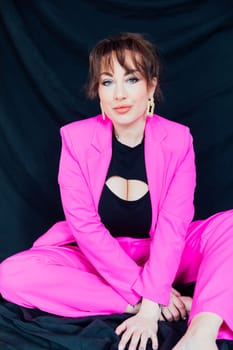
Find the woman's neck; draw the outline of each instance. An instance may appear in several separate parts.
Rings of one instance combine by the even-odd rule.
[[[143,139],[144,135],[145,125],[145,121],[143,121],[143,122],[137,125],[131,126],[133,127],[127,126],[129,125],[125,126],[114,125],[114,133],[118,141],[130,147],[134,147],[141,143]]]

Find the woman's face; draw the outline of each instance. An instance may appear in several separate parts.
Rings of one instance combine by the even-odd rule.
[[[112,120],[114,126],[129,126],[142,119],[145,119],[148,101],[148,99],[152,97],[158,80],[155,77],[150,87],[143,76],[136,69],[132,61],[130,52],[126,52],[126,59],[127,63],[131,69],[127,71],[121,66],[113,54],[112,67],[107,67],[107,68],[102,65],[100,73],[98,92],[102,109],[106,116]]]

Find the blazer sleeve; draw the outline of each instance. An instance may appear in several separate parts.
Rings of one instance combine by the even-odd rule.
[[[185,127],[183,135],[183,146],[175,156],[175,160],[170,159],[171,168],[169,177],[165,181],[163,192],[163,197],[160,205],[156,227],[153,236],[150,248],[150,256],[133,287],[135,291],[144,297],[163,305],[169,304],[171,287],[177,272],[184,246],[187,229],[194,215],[194,207],[193,203],[196,180],[196,173],[192,137],[189,132],[189,129]]]
[[[101,222],[99,215],[95,208],[92,195],[88,181],[88,175],[85,170],[83,165],[81,166],[79,157],[85,157],[80,150],[80,156],[72,145],[72,138],[64,126],[61,130],[62,146],[58,178],[60,188],[62,203],[67,222],[80,249],[103,278],[125,299],[127,303],[134,305],[140,300],[141,296],[136,292],[132,290],[132,286],[140,274],[141,268],[127,254],[122,248],[117,241],[109,232]]]

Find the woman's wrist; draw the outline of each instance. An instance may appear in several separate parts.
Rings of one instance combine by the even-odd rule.
[[[125,312],[127,313],[136,314],[139,312],[141,304],[141,302],[137,303],[137,304],[133,306],[129,304],[128,304]]]
[[[160,304],[157,303],[148,299],[144,298],[143,298],[140,306],[139,313],[144,315],[153,317],[157,319],[157,321],[160,317],[161,313],[161,308]]]

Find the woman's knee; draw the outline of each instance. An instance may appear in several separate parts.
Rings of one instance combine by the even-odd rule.
[[[209,223],[206,229],[203,234],[203,238],[205,243],[213,244],[216,246],[229,246],[227,247],[233,249],[233,211],[231,210],[232,211],[227,211],[219,213],[210,218]]]
[[[33,254],[28,250],[14,255],[10,257],[3,261],[0,265],[0,292],[3,296],[8,294],[10,295],[15,294],[25,289],[27,285],[33,283],[33,279],[38,278],[39,265],[41,265],[43,258]]]

